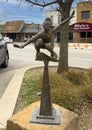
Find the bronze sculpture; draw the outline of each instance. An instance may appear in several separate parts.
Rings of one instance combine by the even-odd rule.
[[[57,56],[53,49],[54,47],[54,39],[55,33],[59,30],[60,26],[67,22],[68,21],[72,18],[74,17],[74,11],[73,11],[70,17],[66,19],[56,26],[57,27],[52,28],[52,22],[50,18],[46,18],[44,22],[43,21],[43,25],[44,31],[41,32],[36,34],[36,35],[23,44],[17,45],[19,44],[14,44],[14,47],[23,48],[27,45],[33,42],[35,42],[35,47],[37,54],[36,55],[40,52],[40,48],[46,49],[51,53],[51,57],[55,58],[56,60],[57,58]]]
[[[42,84],[42,89],[41,98],[40,107],[36,107],[33,112],[31,118],[30,122],[33,123],[47,124],[56,125],[60,125],[61,123],[61,113],[60,109],[55,109],[52,105],[51,94],[50,89],[49,72],[48,65],[50,61],[54,62],[58,62],[56,53],[53,51],[54,47],[54,36],[56,32],[57,32],[61,25],[68,21],[73,17],[74,13],[74,11],[71,16],[65,20],[63,21],[57,26],[53,28],[52,27],[52,22],[50,18],[46,18],[43,24],[44,29],[45,30],[37,34],[32,38],[28,40],[28,41],[23,44],[17,45],[19,44],[14,44],[14,46],[19,48],[23,48],[30,43],[35,41],[36,40],[35,44],[35,48],[37,52],[36,56],[36,60],[41,61],[43,61],[44,65],[43,79]],[[40,50],[41,48],[46,49],[51,53],[51,57],[45,54],[40,52]]]

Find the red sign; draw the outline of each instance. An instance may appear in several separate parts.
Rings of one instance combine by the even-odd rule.
[[[80,23],[75,23],[71,25],[70,26],[71,30],[79,32],[92,32],[92,23],[82,22],[78,22]]]

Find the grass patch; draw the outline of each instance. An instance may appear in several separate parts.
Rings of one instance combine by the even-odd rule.
[[[51,94],[53,103],[55,103],[59,105],[68,109],[76,112],[76,110],[82,106],[84,102],[89,103],[89,102],[92,103],[92,69],[90,69],[84,72],[79,71],[71,70],[68,72],[64,73],[60,75],[56,73],[51,71],[49,76],[50,78]],[[41,92],[42,80],[43,77],[41,73],[37,71],[27,71],[25,74],[21,88],[18,99],[22,99],[20,100],[23,101],[22,108],[23,108],[36,101],[40,100],[40,97],[38,96],[37,95],[38,92]]]
[[[19,111],[30,104],[41,99],[39,98],[41,97],[37,96],[37,93],[41,92],[41,90],[39,86],[41,86],[40,77],[40,73],[35,72],[35,69],[32,73],[32,71],[27,71],[24,76],[23,80],[19,94],[18,99],[16,103],[15,110],[14,108],[14,112],[15,114],[18,110]]]

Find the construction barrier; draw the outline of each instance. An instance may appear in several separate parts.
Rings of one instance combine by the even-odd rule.
[[[92,49],[92,44],[86,43],[69,43],[68,46],[69,48],[80,49]]]

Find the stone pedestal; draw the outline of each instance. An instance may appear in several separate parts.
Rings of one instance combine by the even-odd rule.
[[[30,122],[30,118],[32,117],[32,114],[35,108],[39,108],[40,106],[40,102],[36,102],[32,104],[28,107],[17,113],[10,118],[7,122],[7,130],[79,130],[79,121],[78,123],[79,118],[78,115],[73,112],[70,111],[55,104],[52,104],[53,108],[57,110],[60,110],[61,112],[61,121],[60,125],[54,125],[42,124],[34,123]]]

